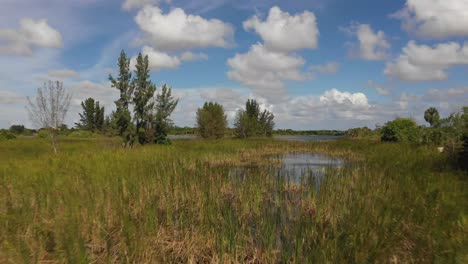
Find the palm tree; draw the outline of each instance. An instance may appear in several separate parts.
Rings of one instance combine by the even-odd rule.
[[[429,123],[431,127],[434,126],[436,126],[438,123],[440,118],[439,113],[437,109],[433,107],[430,107],[425,111],[424,116],[425,121]]]

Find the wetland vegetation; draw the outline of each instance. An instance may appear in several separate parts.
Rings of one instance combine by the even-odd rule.
[[[466,173],[452,169],[449,154],[437,152],[434,148],[403,143],[383,143],[367,140],[352,140],[296,142],[265,139],[228,139],[212,141],[200,140],[174,140],[172,145],[149,145],[127,149],[121,148],[119,140],[107,138],[89,139],[62,138],[60,155],[54,155],[46,140],[23,138],[0,143],[0,263],[36,262],[99,263],[119,262],[146,263],[202,262],[281,263],[289,262],[348,263],[379,262],[462,263],[467,261]],[[285,174],[272,174],[272,168],[282,166],[279,156],[293,153],[317,153],[346,161],[337,169],[326,169],[321,176],[310,170],[299,181],[289,181]],[[234,167],[253,167],[241,176],[229,173]],[[315,180],[316,175],[323,178],[318,186]]]
[[[73,130],[63,124],[71,97],[59,81],[38,89],[36,100],[29,100],[31,118],[41,129],[35,131],[18,124],[0,132],[0,263],[468,263],[467,203],[468,199],[466,167],[468,163],[468,107],[441,120],[436,109],[428,109],[424,115],[431,127],[420,126],[410,118],[397,118],[376,129],[357,128],[346,131],[309,131],[275,130],[274,114],[251,98],[236,114],[233,127],[229,128],[223,105],[207,101],[197,112],[197,128],[174,128],[170,115],[179,104],[168,86],[163,85],[159,93],[149,77],[148,56],[138,55],[133,78],[129,68],[130,60],[123,51],[120,56],[118,78],[109,77],[113,87],[119,90],[120,97],[115,103],[115,111],[105,117],[105,109],[92,97],[82,102],[83,114]],[[178,137],[168,137],[171,129],[181,132]],[[196,132],[199,137],[187,137],[186,132]]]

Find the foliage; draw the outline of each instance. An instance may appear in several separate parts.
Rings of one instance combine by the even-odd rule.
[[[440,135],[440,141],[449,151],[454,153],[458,151],[462,146],[462,140],[463,136],[468,130],[468,107],[463,107],[461,110],[451,114],[447,117],[440,120],[437,127],[431,129]]]
[[[246,106],[245,110],[239,110],[235,118],[234,125],[235,135],[240,138],[246,138],[254,136],[266,136],[270,137],[273,135],[274,121],[274,115],[267,110],[261,111],[259,105],[256,100],[252,99],[247,99]]]
[[[363,128],[356,128],[348,129],[345,133],[346,136],[352,138],[366,138],[370,137],[374,135],[374,133],[370,128],[366,127],[361,127]]]
[[[59,127],[63,124],[70,105],[72,96],[63,87],[63,83],[58,81],[54,82],[50,81],[48,83],[44,83],[43,87],[37,89],[37,95],[34,102],[28,96],[28,104],[27,108],[29,113],[30,120],[38,127],[48,129],[51,139],[54,151],[56,154],[58,149],[57,136],[59,132]]]
[[[187,126],[181,127],[173,125],[173,126],[170,127],[168,133],[172,135],[193,135],[197,133],[197,128],[193,127],[189,127]]]
[[[13,133],[9,131],[5,130],[0,130],[0,141],[4,141],[9,140],[16,139],[16,135]]]
[[[460,167],[461,168],[468,171],[468,132],[465,132],[463,136],[462,137],[462,147],[458,155],[459,155],[458,159],[458,163]]]
[[[259,118],[258,116],[259,132],[258,130],[259,135],[264,136],[271,137],[273,134],[273,129],[275,124],[274,121],[274,114],[265,109],[264,111],[260,113]]]
[[[203,138],[212,138],[216,139],[223,138],[227,127],[227,117],[225,114],[223,106],[215,102],[205,102],[202,108],[198,108],[196,115],[196,121],[197,131],[199,135]]]
[[[42,139],[45,139],[50,137],[50,132],[46,129],[42,129],[38,131],[37,136]]]
[[[422,143],[426,144],[435,145],[439,146],[443,141],[443,133],[441,128],[437,127],[428,127],[430,128],[425,128],[421,131]]]
[[[0,249],[0,263],[31,263],[42,262],[67,263],[264,263],[465,263],[468,232],[466,220],[467,196],[465,175],[446,166],[447,156],[427,147],[403,143],[383,144],[362,140],[342,140],[334,142],[288,142],[264,139],[204,141],[176,141],[164,148],[152,146],[122,150],[117,142],[105,138],[86,140],[69,138],[60,147],[67,155],[49,156],[50,151],[44,141],[32,139],[19,139],[0,143]],[[356,161],[347,163],[339,170],[327,169],[320,181],[310,174],[297,182],[283,174],[275,175],[271,172],[278,160],[264,158],[270,155],[275,156],[290,152],[326,153]],[[235,170],[248,166],[238,178],[227,172]]]
[[[155,115],[151,119],[152,126],[154,130],[154,142],[158,144],[166,144],[171,143],[167,137],[169,129],[172,125],[172,121],[170,118],[170,116],[175,109],[179,101],[173,98],[171,91],[171,87],[170,89],[165,83],[162,88],[161,93],[157,94],[156,101],[154,105]]]
[[[11,125],[9,129],[10,132],[16,135],[31,136],[35,133],[36,133],[36,130],[27,128],[23,125]]]
[[[12,125],[11,127],[10,125],[9,131],[12,133],[16,134],[20,134],[24,133],[26,129],[25,129],[24,125]]]
[[[117,130],[118,135],[124,138],[125,143],[126,147],[132,145],[134,140],[134,126],[132,122],[132,118],[130,113],[129,106],[132,100],[132,96],[134,88],[132,82],[132,74],[130,70],[130,60],[122,49],[120,56],[118,60],[119,72],[117,79],[113,78],[112,75],[109,75],[109,79],[112,85],[112,87],[118,89],[120,93],[119,100],[115,101],[116,107],[116,111],[112,113],[113,125]]]
[[[424,113],[424,117],[425,121],[429,123],[431,127],[433,126],[437,126],[439,122],[440,118],[439,113],[437,109],[433,107],[429,107]]]
[[[385,142],[403,142],[420,143],[421,140],[420,129],[414,120],[409,118],[396,118],[395,120],[387,122],[382,128],[381,135],[381,140]]]
[[[125,146],[131,146],[136,142],[140,144],[152,143],[165,144],[170,142],[167,138],[167,132],[172,123],[169,117],[177,105],[178,101],[173,98],[171,94],[171,89],[164,85],[161,93],[155,96],[156,87],[150,79],[149,61],[148,56],[143,56],[140,52],[137,57],[133,79],[130,70],[130,59],[128,59],[124,51],[122,51],[118,62],[119,66],[119,76],[116,80],[111,76],[109,76],[112,86],[120,90],[120,97],[116,104],[116,111],[111,114],[105,121],[105,126],[108,134],[112,135],[112,130],[118,129],[118,134],[124,138]],[[133,117],[129,110],[130,105],[133,109]]]
[[[154,107],[155,103],[151,100],[156,90],[156,86],[150,80],[148,55],[143,56],[140,52],[136,59],[136,67],[134,79],[132,80],[134,91],[132,101],[133,104],[134,118],[136,122],[136,135],[137,141],[141,144],[143,144],[151,142],[151,137],[153,133],[148,133],[145,131],[151,128],[151,118],[150,114]]]
[[[75,124],[78,129],[82,130],[93,131],[93,132],[102,131],[104,127],[104,122],[105,120],[104,115],[105,109],[104,111],[104,106],[100,108],[99,101],[96,101],[92,98],[87,98],[84,102],[80,102],[84,112],[79,114],[80,118],[79,122]]]

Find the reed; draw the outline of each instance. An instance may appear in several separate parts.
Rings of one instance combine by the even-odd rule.
[[[384,144],[366,141],[306,142],[291,142],[263,139],[203,141],[175,141],[171,146],[148,146],[122,150],[118,141],[102,139],[64,141],[59,155],[52,155],[46,143],[36,139],[20,139],[0,143],[0,263],[42,262],[69,263],[119,263],[123,262],[140,263],[282,263],[286,262],[309,263],[418,262],[467,263],[467,204],[468,198],[466,173],[455,171],[446,166],[448,157],[429,148],[398,144]],[[313,174],[298,182],[291,182],[286,175],[271,175],[276,161],[268,156],[293,152],[317,152],[345,158],[348,163],[341,169],[329,169],[319,186],[314,180]],[[237,167],[246,168],[241,176],[231,172]]]

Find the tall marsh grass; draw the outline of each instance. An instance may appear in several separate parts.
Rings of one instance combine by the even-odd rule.
[[[115,140],[71,140],[63,142],[60,155],[52,155],[46,143],[35,139],[24,139],[0,143],[0,263],[28,263],[35,262],[72,263],[299,263],[363,263],[368,262],[391,263],[468,263],[467,250],[467,175],[446,167],[447,157],[429,148],[395,144],[383,144],[364,141],[310,142],[289,142],[266,140],[175,141],[171,146],[149,146],[123,150]],[[318,188],[311,179],[292,184],[282,175],[271,175],[267,156],[290,152],[320,152],[344,158],[349,162],[340,170],[329,170]],[[232,167],[256,164],[242,179],[234,179],[229,171]]]

